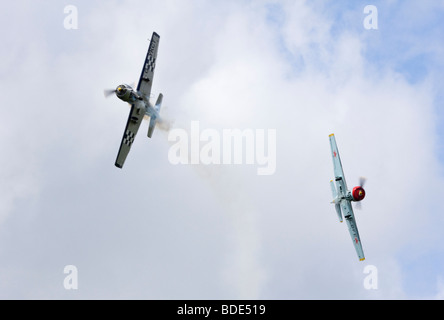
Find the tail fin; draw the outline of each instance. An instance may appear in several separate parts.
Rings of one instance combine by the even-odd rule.
[[[333,198],[334,200],[331,202],[335,204],[335,209],[336,211],[340,222],[343,222],[342,215],[342,213],[340,203],[336,202],[338,198],[337,191],[333,180],[330,181],[330,182]]]
[[[156,125],[157,119],[156,115],[152,115],[150,118],[150,120],[148,132],[148,137],[151,138]],[[157,100],[155,105],[154,108],[157,112],[158,114],[160,111],[163,98],[163,94],[161,93],[160,93]]]

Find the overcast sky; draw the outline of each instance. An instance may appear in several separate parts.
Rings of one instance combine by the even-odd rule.
[[[444,295],[444,201],[444,111],[443,107],[444,77],[444,1],[211,1],[207,0],[145,1],[13,1],[1,13],[0,86],[3,92],[0,113],[0,299],[442,299]],[[258,164],[218,165],[173,165],[167,157],[173,142],[167,140],[170,133],[156,128],[152,139],[147,139],[148,122],[143,122],[123,169],[114,166],[130,107],[115,96],[105,99],[102,90],[138,81],[150,38],[155,30],[161,37],[151,99],[164,93],[162,115],[172,123],[171,129],[190,130],[192,121],[199,121],[200,130],[276,130],[276,169],[273,175],[257,175]],[[358,184],[360,175],[367,177],[366,194],[361,210],[354,210],[366,258],[365,262],[358,260],[345,223],[339,223],[332,201],[329,181],[334,177],[328,135],[335,133],[349,189]],[[66,290],[64,266],[76,266],[78,289]],[[366,5],[374,5],[377,10],[377,29],[366,28]],[[364,285],[368,265],[377,271],[377,288],[369,289]],[[77,29],[67,29],[68,4],[77,9]]]

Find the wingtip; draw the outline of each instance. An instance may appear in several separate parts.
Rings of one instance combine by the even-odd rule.
[[[331,137],[335,135],[333,133],[328,136]]]
[[[366,258],[362,258],[358,260],[363,261],[366,260],[364,259]]]

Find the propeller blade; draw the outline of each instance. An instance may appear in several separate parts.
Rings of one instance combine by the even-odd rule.
[[[106,89],[108,90],[104,90],[104,93],[105,97],[108,97],[116,93],[116,90],[114,89]]]
[[[361,210],[362,209],[362,205],[360,201],[358,202],[356,202],[355,207],[357,210]]]
[[[117,91],[114,89],[106,89],[108,90],[104,90],[104,96],[107,98],[115,93]]]
[[[359,184],[360,187],[363,188],[367,179],[364,177],[360,177]]]

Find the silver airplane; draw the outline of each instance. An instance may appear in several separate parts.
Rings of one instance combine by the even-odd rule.
[[[360,201],[364,199],[365,195],[365,191],[363,187],[365,180],[364,178],[360,178],[360,186],[354,187],[351,192],[347,188],[344,174],[337,146],[334,134],[329,135],[334,168],[335,182],[331,179],[330,183],[333,197],[333,202],[340,222],[343,222],[342,213],[346,220],[351,237],[359,259],[361,261],[365,260],[365,258],[358,230],[351,203],[353,201],[360,205]]]
[[[163,95],[159,94],[158,98],[154,106],[149,101],[156,62],[160,37],[155,31],[152,36],[136,91],[130,85],[124,84],[120,85],[114,90],[105,90],[105,96],[109,96],[115,93],[118,98],[130,104],[131,108],[117,157],[115,163],[115,167],[122,168],[132,145],[141,123],[145,116],[150,117],[147,137],[151,138],[157,122],[162,122],[159,114],[161,107]]]

